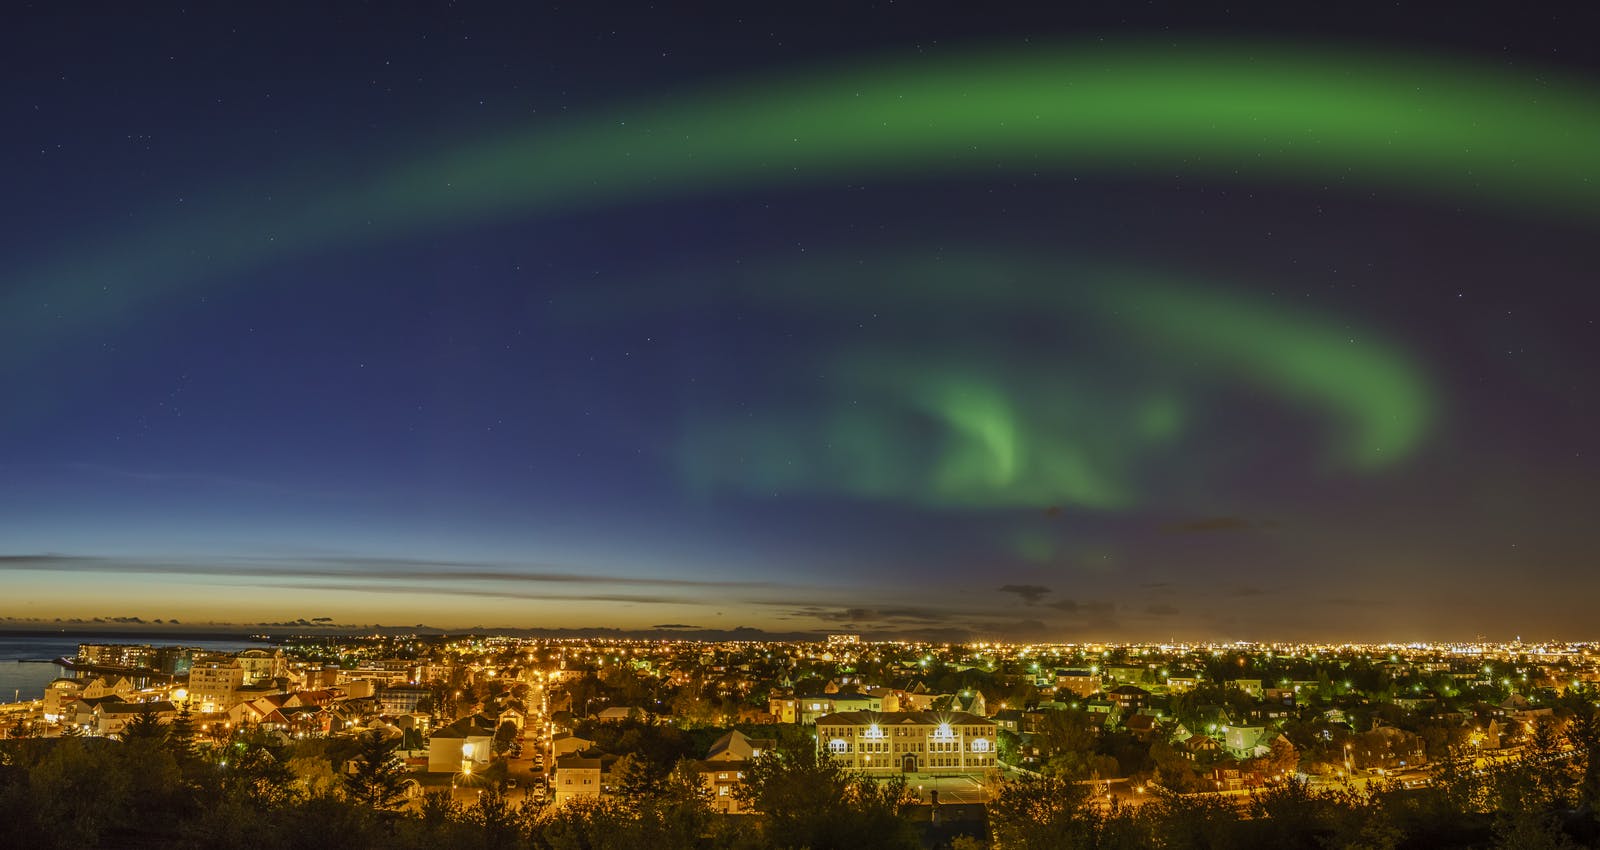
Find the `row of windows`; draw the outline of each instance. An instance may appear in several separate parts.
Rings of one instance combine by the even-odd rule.
[[[995,730],[991,727],[938,727],[930,729],[924,726],[906,728],[896,727],[893,731],[893,737],[926,737],[938,739],[952,739],[957,736],[970,737],[987,737],[992,735]],[[868,739],[876,739],[886,737],[884,732],[880,727],[823,727],[818,730],[820,737],[826,738],[849,737],[860,737]]]
[[[971,740],[965,748],[958,742],[905,743],[895,742],[891,746],[889,742],[864,742],[856,744],[841,738],[836,738],[828,742],[828,750],[833,754],[864,753],[958,753],[966,749],[974,753],[987,753],[993,750],[991,742],[983,737]]]
[[[994,760],[992,756],[984,755],[970,755],[964,758],[957,756],[931,756],[920,762],[920,767],[929,768],[967,768],[994,767]],[[849,766],[863,768],[876,768],[890,770],[899,770],[902,766],[898,760],[875,761],[869,760]]]
[[[836,753],[860,752],[865,753],[889,753],[889,744],[885,742],[865,742],[855,745],[843,739],[835,739],[829,742],[829,751]],[[898,749],[899,745],[896,745],[896,752]]]

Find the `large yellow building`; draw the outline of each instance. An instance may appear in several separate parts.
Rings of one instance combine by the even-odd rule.
[[[825,715],[816,721],[818,749],[848,768],[875,774],[976,774],[994,770],[997,765],[997,723],[969,713],[956,711],[878,712],[853,711]]]

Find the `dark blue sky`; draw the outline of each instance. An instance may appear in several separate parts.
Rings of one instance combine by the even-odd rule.
[[[272,10],[24,8],[4,38],[5,278],[0,293],[0,565],[12,624],[115,617],[246,624],[328,616],[333,622],[565,628],[656,625],[1071,639],[1317,636],[1386,639],[1582,633],[1593,594],[1594,254],[1600,191],[1580,137],[1600,122],[1592,17],[1344,8],[1316,18],[1280,5],[963,13],[957,4],[839,5],[772,14],[745,4],[692,16],[670,9],[289,5]],[[1085,102],[1072,131],[1122,140],[1106,149],[1027,140],[1014,121],[1058,105],[1009,63],[1079,61],[1116,97]],[[1485,136],[1426,138],[1453,85]],[[1416,168],[1358,149],[1344,130],[1415,141]],[[943,92],[991,72],[1009,103]],[[1150,115],[1197,121],[1195,137],[1151,129]],[[1410,111],[1384,113],[1374,95],[1391,82]],[[956,129],[965,115],[984,135],[969,145]]]

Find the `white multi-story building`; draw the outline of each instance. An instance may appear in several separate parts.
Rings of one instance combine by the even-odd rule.
[[[247,671],[235,658],[218,659],[214,658],[195,662],[190,671],[187,690],[189,700],[200,713],[225,712],[239,702],[239,693],[244,685]]]
[[[250,649],[236,654],[237,663],[245,670],[243,686],[252,687],[270,683],[275,679],[287,677],[288,673],[287,660],[281,650]]]
[[[848,768],[875,774],[915,773],[932,774],[976,774],[995,770],[997,724],[990,720],[964,712],[919,711],[915,712],[883,712],[853,711],[826,715],[816,721],[818,749]]]

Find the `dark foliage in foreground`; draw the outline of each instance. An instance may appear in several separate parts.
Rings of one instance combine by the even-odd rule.
[[[704,848],[711,850],[913,848],[942,833],[929,828],[929,809],[915,805],[903,784],[863,780],[803,747],[787,747],[757,762],[748,773],[747,800],[765,813],[758,816],[718,816],[686,763],[664,773],[634,770],[623,797],[550,806],[511,802],[490,786],[468,806],[439,793],[403,801],[404,778],[382,738],[285,744],[267,736],[244,733],[223,742],[198,744],[186,724],[166,728],[138,722],[118,740],[81,737],[16,739],[0,744],[0,846],[40,848],[142,847],[270,850],[330,846],[346,848],[482,848],[486,850],[598,850]],[[1463,759],[1444,763],[1431,787],[1407,790],[1380,785],[1322,790],[1291,781],[1247,796],[1154,794],[1142,806],[1107,809],[1092,802],[1084,785],[1054,778],[1005,783],[987,810],[988,837],[949,838],[953,848],[1222,850],[1227,847],[1290,850],[1404,850],[1429,848],[1564,848],[1600,846],[1600,721],[1580,712],[1564,740],[1535,740],[1523,760],[1487,769]]]

